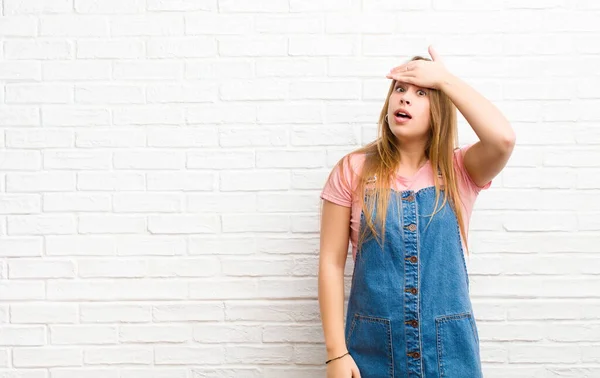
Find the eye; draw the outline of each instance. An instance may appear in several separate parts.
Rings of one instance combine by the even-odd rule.
[[[428,93],[422,90],[418,90],[417,93],[422,96],[424,96]],[[398,93],[398,89],[402,89],[400,90],[405,91],[405,90],[402,86],[398,86],[395,88],[395,92],[396,90]]]

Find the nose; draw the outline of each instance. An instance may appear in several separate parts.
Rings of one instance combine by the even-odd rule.
[[[405,90],[400,96],[400,103],[410,105],[411,101],[409,99],[411,96],[410,92],[407,90]]]

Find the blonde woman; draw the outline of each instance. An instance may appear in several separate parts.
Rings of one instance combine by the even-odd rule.
[[[344,156],[332,170],[321,194],[322,200],[319,272],[319,302],[327,352],[327,378],[437,377],[462,378],[482,378],[478,332],[469,292],[469,279],[463,253],[468,254],[467,241],[469,222],[474,203],[480,191],[486,189],[505,166],[514,148],[516,136],[509,123],[499,110],[480,94],[446,69],[436,51],[429,45],[430,59],[418,56],[391,70],[386,77],[393,80],[380,115],[378,137],[373,142]],[[457,108],[472,127],[480,141],[458,148]],[[344,326],[344,292],[343,275],[350,239],[354,268]]]

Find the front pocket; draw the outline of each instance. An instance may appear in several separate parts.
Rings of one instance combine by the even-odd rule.
[[[354,314],[346,341],[348,350],[359,368],[362,378],[372,378],[393,377],[394,373],[392,348],[391,325],[389,319],[358,314]]]
[[[440,316],[435,319],[436,329],[439,375],[440,378],[453,378],[458,377],[481,378],[482,376],[478,338],[476,329],[471,312]]]

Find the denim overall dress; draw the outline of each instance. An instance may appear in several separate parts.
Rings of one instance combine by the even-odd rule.
[[[431,218],[435,204],[435,185],[418,190],[391,191],[387,210],[385,240],[381,243],[381,227],[376,223],[378,241],[368,234],[356,255],[346,317],[345,334],[348,351],[355,361],[363,378],[482,378],[478,333],[469,295],[469,282],[456,214],[448,202]],[[366,228],[365,213],[361,212],[360,229]],[[441,189],[438,211],[446,192]],[[375,220],[376,208],[371,215]],[[365,194],[366,201],[370,194]]]

